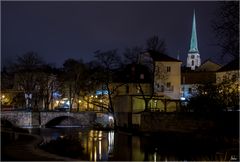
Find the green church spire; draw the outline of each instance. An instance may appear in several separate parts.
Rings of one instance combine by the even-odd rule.
[[[197,52],[195,53],[198,53],[198,46],[197,39],[196,26],[195,15],[195,11],[194,9],[193,18],[192,30],[191,41],[190,48],[189,52],[193,53]]]

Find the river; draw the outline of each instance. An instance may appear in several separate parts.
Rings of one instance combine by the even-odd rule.
[[[112,160],[117,161],[145,161],[143,160],[152,161],[181,161],[188,160],[186,161],[219,160],[223,160],[225,155],[219,151],[221,150],[221,146],[209,140],[199,141],[195,141],[194,139],[186,137],[180,137],[173,134],[158,135],[150,136],[141,136],[111,131],[106,131],[67,127],[58,127],[54,128],[50,128],[30,129],[30,133],[41,135],[46,143],[52,140],[55,140],[59,138],[69,137],[73,137],[79,141],[84,149],[81,154],[79,152],[79,160],[100,161]]]

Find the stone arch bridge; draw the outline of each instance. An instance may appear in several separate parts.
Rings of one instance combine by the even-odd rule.
[[[1,120],[6,120],[10,122],[14,125],[20,127],[38,127],[53,126],[63,120],[74,121],[74,125],[81,126],[92,126],[95,124],[101,124],[106,127],[109,123],[109,114],[105,113],[89,112],[91,111],[81,112],[46,112],[38,112],[18,111],[2,111],[1,114]]]

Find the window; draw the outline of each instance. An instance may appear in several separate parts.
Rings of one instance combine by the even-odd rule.
[[[184,91],[184,87],[182,87],[182,91]]]
[[[140,74],[140,79],[144,79],[144,74]]]
[[[191,58],[194,59],[195,58],[194,55],[191,55]]]
[[[167,82],[167,88],[171,87],[171,83],[169,82]]]
[[[129,91],[129,87],[130,86],[126,85],[126,92],[128,95]]]
[[[193,92],[192,91],[192,88],[189,88],[189,93]]]
[[[192,60],[192,66],[194,66],[194,60]]]
[[[136,85],[137,93],[140,93],[140,88],[141,87],[137,86]]]
[[[171,67],[169,66],[167,66],[167,72],[170,72],[171,71]]]
[[[159,91],[164,92],[164,87],[165,86],[161,85],[161,90]]]

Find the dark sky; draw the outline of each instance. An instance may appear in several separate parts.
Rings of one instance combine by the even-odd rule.
[[[31,51],[35,51],[48,63],[55,63],[59,66],[68,58],[82,59],[87,62],[93,59],[94,51],[99,50],[108,50],[117,48],[120,55],[126,47],[141,46],[145,45],[146,40],[153,35],[157,35],[166,41],[167,49],[168,54],[176,58],[178,53],[184,64],[185,64],[190,44],[190,40],[193,11],[195,8],[196,14],[196,18],[198,41],[198,45],[202,61],[211,58],[215,61],[219,62],[220,51],[219,47],[215,46],[216,42],[214,33],[211,27],[211,22],[215,17],[214,13],[219,6],[220,2],[214,1],[203,1],[195,2],[191,1],[181,2],[165,2],[161,1],[145,2],[88,2],[75,1],[71,2],[66,2],[60,1],[56,2],[22,2],[1,2],[1,31],[2,35],[1,46],[1,55],[2,65],[6,64],[9,60],[13,60],[18,55]]]

